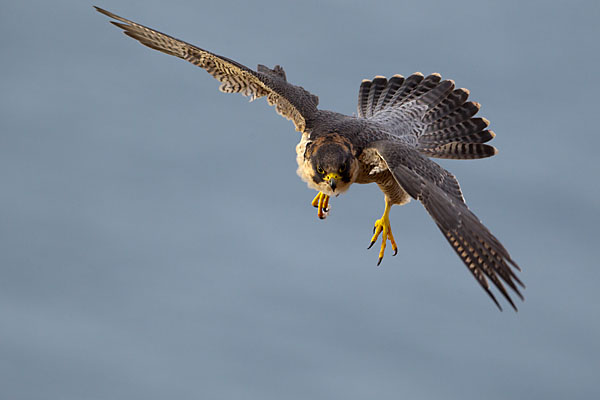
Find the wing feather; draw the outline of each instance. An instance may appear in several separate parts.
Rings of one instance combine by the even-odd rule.
[[[297,130],[303,132],[307,127],[317,110],[318,97],[300,87],[288,83],[282,68],[277,65],[273,70],[259,64],[257,72],[231,59],[218,55],[124,18],[95,6],[96,11],[120,22],[111,21],[112,24],[123,30],[125,34],[137,40],[144,45],[151,48],[183,59],[204,69],[222,84],[218,87],[222,92],[231,93],[240,93],[252,100],[266,96],[269,104],[274,106],[279,114],[293,122]]]
[[[420,201],[433,219],[452,247],[480,284],[501,310],[500,306],[490,289],[489,279],[516,311],[517,309],[506,288],[505,283],[519,298],[524,299],[518,286],[525,287],[513,270],[521,270],[504,247],[468,208],[463,199],[453,195],[449,187],[459,187],[456,179],[447,171],[422,155],[415,149],[403,143],[388,141],[373,142],[372,146],[382,158],[397,182],[410,196]],[[455,185],[448,185],[453,180]]]

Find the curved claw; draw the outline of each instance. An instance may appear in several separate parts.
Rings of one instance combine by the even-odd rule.
[[[312,202],[312,206],[318,209],[317,213],[318,219],[326,219],[329,209],[329,200],[330,196],[323,193],[319,192],[315,197]]]
[[[372,239],[368,249],[370,249],[377,240],[380,234],[382,235],[382,241],[377,264],[379,266],[384,256],[385,250],[387,244],[387,240],[391,241],[392,249],[394,252],[394,257],[398,252],[398,248],[393,236],[389,219],[389,214],[390,206],[386,198],[386,207],[383,214],[382,218],[376,221],[374,226]]]

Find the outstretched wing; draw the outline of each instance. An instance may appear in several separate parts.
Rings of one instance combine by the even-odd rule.
[[[483,118],[473,118],[481,106],[477,103],[467,100],[470,92],[466,89],[455,89],[453,80],[442,80],[440,75],[435,73],[425,77],[420,73],[416,73],[406,78],[396,74],[389,80],[380,75],[371,80],[363,80],[359,91],[358,112],[359,116],[370,119],[385,126],[388,132],[415,147],[424,155],[440,158],[468,159],[488,157],[496,154],[496,149],[492,146],[484,144],[495,136],[493,132],[486,129],[490,122]]]
[[[412,197],[422,202],[424,206],[455,251],[463,261],[479,283],[501,310],[500,305],[491,291],[487,280],[489,278],[516,311],[517,309],[503,283],[505,283],[522,299],[524,299],[516,284],[525,287],[512,269],[521,270],[502,245],[467,207],[461,196],[457,196],[453,192],[458,186],[456,179],[447,171],[432,161],[418,153],[416,149],[402,143],[387,141],[379,141],[372,144],[372,148],[376,150],[385,163],[399,185]]]
[[[297,131],[303,132],[309,124],[317,109],[318,97],[310,93],[301,87],[287,83],[283,67],[275,66],[273,70],[260,64],[256,71],[225,57],[220,56],[139,24],[116,15],[98,7],[94,7],[97,11],[120,22],[111,21],[111,23],[124,30],[125,34],[137,40],[144,45],[160,51],[186,60],[204,69],[221,83],[219,90],[228,93],[240,93],[252,100],[266,96],[269,105],[274,105],[278,113],[288,119],[293,121]]]

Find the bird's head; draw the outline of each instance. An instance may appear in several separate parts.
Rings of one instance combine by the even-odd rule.
[[[326,141],[315,148],[310,160],[312,167],[312,178],[320,191],[328,195],[338,195],[346,191],[356,178],[359,168],[358,161],[354,155],[350,145],[344,142],[330,141]]]

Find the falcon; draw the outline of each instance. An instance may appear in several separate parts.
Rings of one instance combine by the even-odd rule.
[[[330,207],[330,198],[346,192],[352,184],[376,183],[385,196],[385,207],[382,217],[375,221],[369,249],[382,237],[377,265],[382,261],[388,240],[395,255],[399,252],[391,228],[389,217],[391,206],[407,204],[412,199],[419,200],[433,219],[444,236],[478,282],[501,311],[501,306],[490,288],[489,280],[516,311],[516,307],[506,285],[523,301],[519,286],[525,288],[515,272],[519,267],[499,241],[467,207],[457,178],[429,158],[456,159],[480,159],[498,154],[496,148],[486,143],[496,136],[488,127],[489,121],[476,115],[480,108],[479,103],[468,101],[469,90],[456,87],[452,80],[443,80],[437,72],[427,76],[417,72],[407,77],[395,75],[388,79],[382,76],[362,81],[359,91],[357,115],[352,116],[318,109],[318,97],[299,86],[289,83],[282,67],[278,65],[272,69],[260,64],[253,70],[233,60],[213,53],[114,14],[95,6],[97,11],[113,19],[112,23],[145,46],[185,60],[205,70],[221,83],[219,89],[227,93],[240,93],[252,100],[262,97],[282,116],[292,121],[302,136],[296,148],[299,177],[318,193],[312,202],[320,219],[326,218]]]

